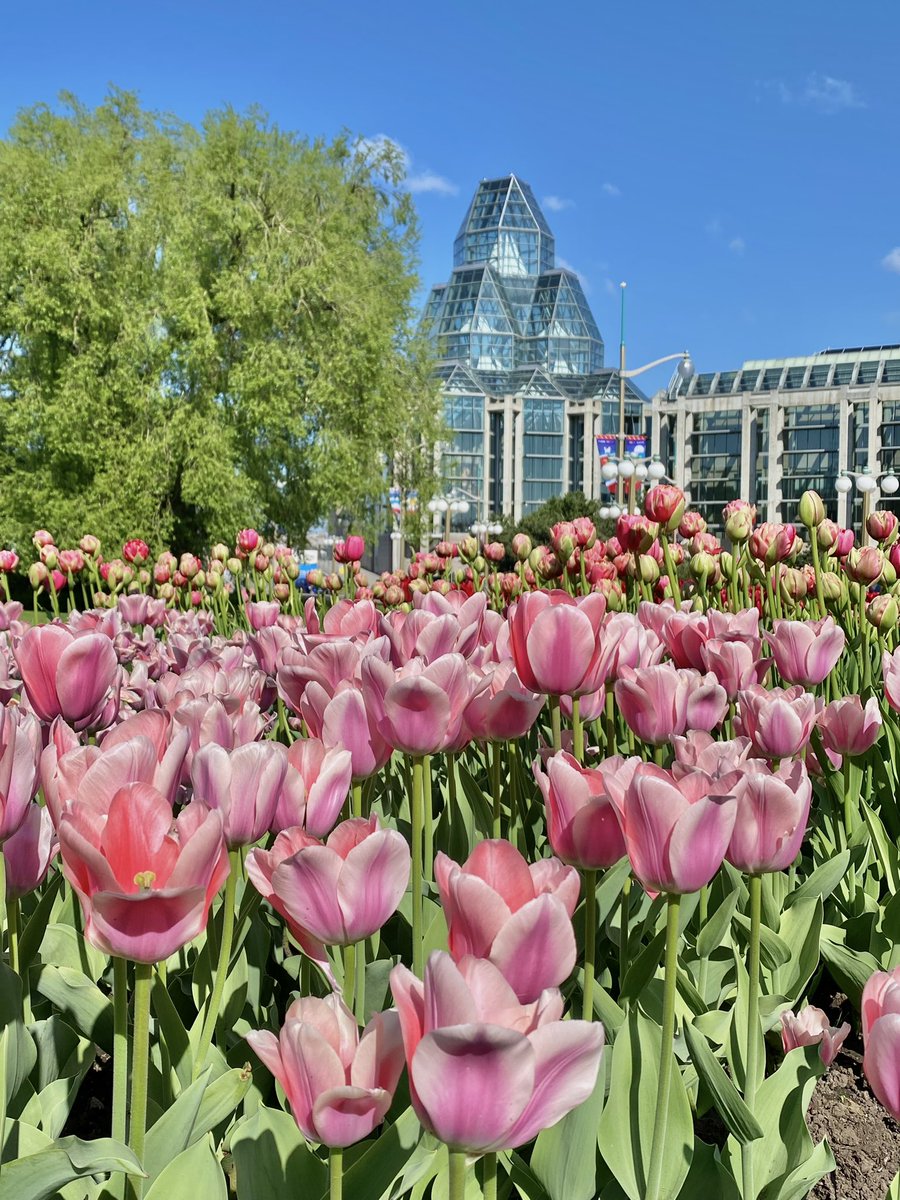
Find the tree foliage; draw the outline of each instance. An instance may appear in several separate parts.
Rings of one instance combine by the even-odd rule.
[[[520,531],[528,534],[534,545],[549,544],[551,527],[560,522],[571,521],[578,517],[587,516],[592,520],[597,528],[601,529],[601,521],[599,513],[600,503],[595,499],[586,497],[582,491],[563,494],[550,498],[532,512],[516,522],[509,518],[504,518],[503,542],[509,547],[514,534]]]
[[[211,112],[200,127],[142,110],[133,94],[114,92],[94,111],[65,95],[61,112],[42,105],[21,113],[0,149],[0,466],[0,541],[17,543],[45,524],[62,542],[89,530],[112,542],[137,535],[178,548],[201,546],[251,522],[300,542],[312,524],[333,510],[358,526],[383,514],[386,460],[396,448],[429,445],[438,434],[438,400],[426,357],[413,332],[415,215],[402,183],[402,157],[390,143],[307,141],[270,124],[260,113]],[[418,454],[428,492],[430,455]]]

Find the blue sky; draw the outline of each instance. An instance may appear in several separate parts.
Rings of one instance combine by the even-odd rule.
[[[629,283],[629,366],[689,346],[699,370],[735,368],[744,358],[806,353],[831,346],[900,342],[900,73],[896,68],[900,7],[880,0],[847,5],[841,0],[759,0],[741,5],[703,0],[623,4],[492,0],[284,3],[240,4],[227,0],[159,0],[152,4],[46,0],[42,5],[10,5],[4,13],[0,127],[6,128],[19,107],[52,99],[63,87],[96,104],[109,83],[137,90],[145,104],[195,121],[212,106],[261,104],[282,127],[331,138],[344,127],[368,136],[387,135],[405,147],[421,222],[423,287],[448,276],[454,234],[478,179],[515,171],[545,200],[560,257],[582,274],[612,363],[618,352],[618,280]]]

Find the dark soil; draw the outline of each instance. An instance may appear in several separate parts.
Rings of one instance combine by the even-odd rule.
[[[112,1057],[99,1050],[79,1088],[77,1096],[64,1126],[61,1136],[75,1136],[87,1140],[109,1137],[112,1108]]]

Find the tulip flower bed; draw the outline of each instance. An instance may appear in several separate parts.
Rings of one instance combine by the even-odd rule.
[[[503,547],[447,543],[371,587],[356,579],[360,539],[337,548],[344,569],[303,600],[294,585],[296,561],[247,530],[208,559],[151,557],[141,542],[106,564],[94,538],[67,552],[40,530],[30,580],[50,604],[52,620],[31,625],[16,602],[0,604],[0,836],[6,903],[0,969],[0,1200],[207,1200],[524,1198],[528,1200],[802,1200],[836,1165],[822,1122],[825,1072],[852,1071],[862,1048],[868,1110],[900,1117],[900,651],[897,647],[897,519],[873,513],[865,547],[827,520],[813,492],[800,502],[806,544],[793,527],[758,523],[749,504],[728,505],[726,551],[673,487],[657,486],[604,544],[588,520],[557,527],[550,548],[514,539],[515,572],[498,574]],[[835,1025],[820,1006],[842,994],[847,1020]]]

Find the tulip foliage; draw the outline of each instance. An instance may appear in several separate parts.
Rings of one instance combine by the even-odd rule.
[[[0,967],[0,1200],[275,1196],[559,1200],[800,1200],[836,1165],[827,1140],[814,1141],[805,1119],[815,1085],[838,1056],[858,1045],[873,1095],[900,1120],[900,649],[897,644],[895,521],[874,513],[860,548],[804,497],[805,540],[793,527],[759,523],[747,503],[725,508],[726,550],[674,489],[659,486],[604,544],[588,520],[554,528],[552,546],[513,545],[519,569],[504,577],[487,565],[499,555],[465,539],[420,556],[406,573],[371,585],[356,580],[361,539],[349,539],[336,552],[343,569],[301,601],[289,551],[265,546],[252,528],[202,562],[127,543],[118,569],[105,572],[96,539],[81,539],[88,579],[81,606],[48,531],[34,535],[52,619],[26,621],[20,603],[0,603],[0,840],[6,903]],[[848,997],[840,1020],[822,1010],[836,990]]]

